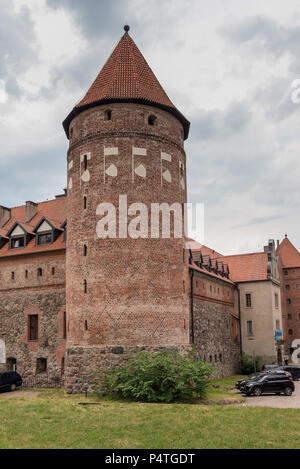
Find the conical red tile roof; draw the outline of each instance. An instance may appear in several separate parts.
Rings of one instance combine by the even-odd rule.
[[[187,138],[190,124],[172,103],[130,35],[126,32],[122,37],[83,99],[78,103],[63,123],[67,136],[71,120],[78,114],[87,108],[102,104],[114,102],[137,102],[158,107],[170,112],[178,118],[184,127],[185,138]]]
[[[282,241],[277,249],[277,253],[280,257],[281,262],[283,267],[289,268],[290,267],[299,267],[300,265],[300,254],[299,252],[287,237]]]

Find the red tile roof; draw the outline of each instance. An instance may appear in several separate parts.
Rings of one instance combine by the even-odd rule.
[[[298,251],[287,237],[280,243],[279,247],[276,252],[280,257],[281,262],[282,266],[286,268],[293,267],[300,267],[300,255],[299,251]]]
[[[32,233],[32,231],[39,221],[44,217],[57,228],[66,220],[66,195],[53,200],[38,203],[37,214],[26,225],[26,207],[25,205],[17,207],[11,208],[11,218],[0,231],[0,234],[6,234],[13,226],[18,221],[25,229],[28,233]],[[35,246],[35,236],[30,240],[26,247],[12,250],[9,249],[9,245],[7,242],[0,250],[0,258],[3,257],[20,255],[25,254],[35,253],[43,251],[51,251],[59,249],[66,249],[66,243],[63,242],[63,232],[52,245]]]
[[[205,275],[215,278],[230,284],[233,285],[234,285],[234,283],[230,278],[224,277],[215,273],[211,271],[211,272],[204,268],[199,267],[198,265],[193,262],[189,267],[204,274]]]
[[[268,258],[268,254],[264,252],[256,252],[258,253],[253,253],[220,257],[220,261],[228,265],[230,273],[230,278],[235,282],[253,281],[262,280],[268,280],[267,270]]]
[[[67,136],[68,136],[70,122],[78,113],[94,105],[111,102],[140,102],[162,108],[172,113],[182,122],[185,132],[185,138],[187,138],[189,129],[189,123],[173,104],[167,95],[143,56],[133,40],[128,33],[125,33],[119,42],[97,77],[84,97],[75,107],[63,123]]]

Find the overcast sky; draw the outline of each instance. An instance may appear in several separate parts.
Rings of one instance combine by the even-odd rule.
[[[300,196],[300,105],[291,102],[292,84],[300,75],[300,0],[264,0],[247,2],[239,0],[35,0],[0,0],[0,205],[11,206],[23,204],[25,200],[42,201],[62,192],[66,184],[66,160],[67,142],[61,123],[75,104],[85,93],[122,35],[125,21],[131,25],[130,33],[173,102],[191,122],[191,131],[186,146],[188,169],[188,197],[190,202],[203,202],[205,206],[205,243],[226,255],[260,250],[269,238],[282,239],[285,233],[300,250],[299,200]]]

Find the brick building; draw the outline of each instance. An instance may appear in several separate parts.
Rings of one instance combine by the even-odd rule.
[[[293,342],[300,339],[300,253],[291,242],[286,235],[282,242],[277,241],[277,253],[279,260],[279,272],[281,284],[281,302],[283,317],[283,323],[285,342],[285,351],[287,356],[290,357],[297,345],[293,346]]]
[[[172,220],[170,237],[163,238],[160,222],[155,227],[156,236],[140,231],[141,224],[136,221],[137,210],[134,204],[142,202],[147,210],[149,225],[152,205],[164,203],[181,207],[187,200],[185,140],[188,136],[189,122],[171,102],[129,34],[126,26],[125,33],[83,99],[74,108],[63,123],[69,141],[67,194],[39,204],[27,201],[26,206],[11,208],[0,207],[0,361],[4,367],[17,366],[21,374],[30,375],[38,373],[64,374],[67,392],[81,391],[92,381],[95,369],[127,360],[131,353],[140,350],[158,350],[169,348],[186,351],[194,342],[198,357],[214,363],[224,375],[236,372],[239,367],[239,318],[236,297],[236,286],[229,277],[229,268],[220,261],[212,262],[209,256],[187,250],[184,237],[174,237],[176,216]],[[133,226],[140,236],[128,237],[122,221],[115,227],[116,237],[99,237],[102,217],[107,211],[101,204],[113,204],[117,214],[124,221],[124,195],[132,211],[128,216],[129,227]]]

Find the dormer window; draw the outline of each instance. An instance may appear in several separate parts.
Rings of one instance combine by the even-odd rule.
[[[44,217],[43,217],[36,226],[33,231],[35,233],[36,239],[36,246],[42,246],[52,244],[55,240],[55,227]]]
[[[24,248],[26,245],[26,238],[27,234],[24,228],[17,221],[12,228],[11,228],[7,234],[7,236],[9,239],[9,248],[11,249],[15,249]]]

